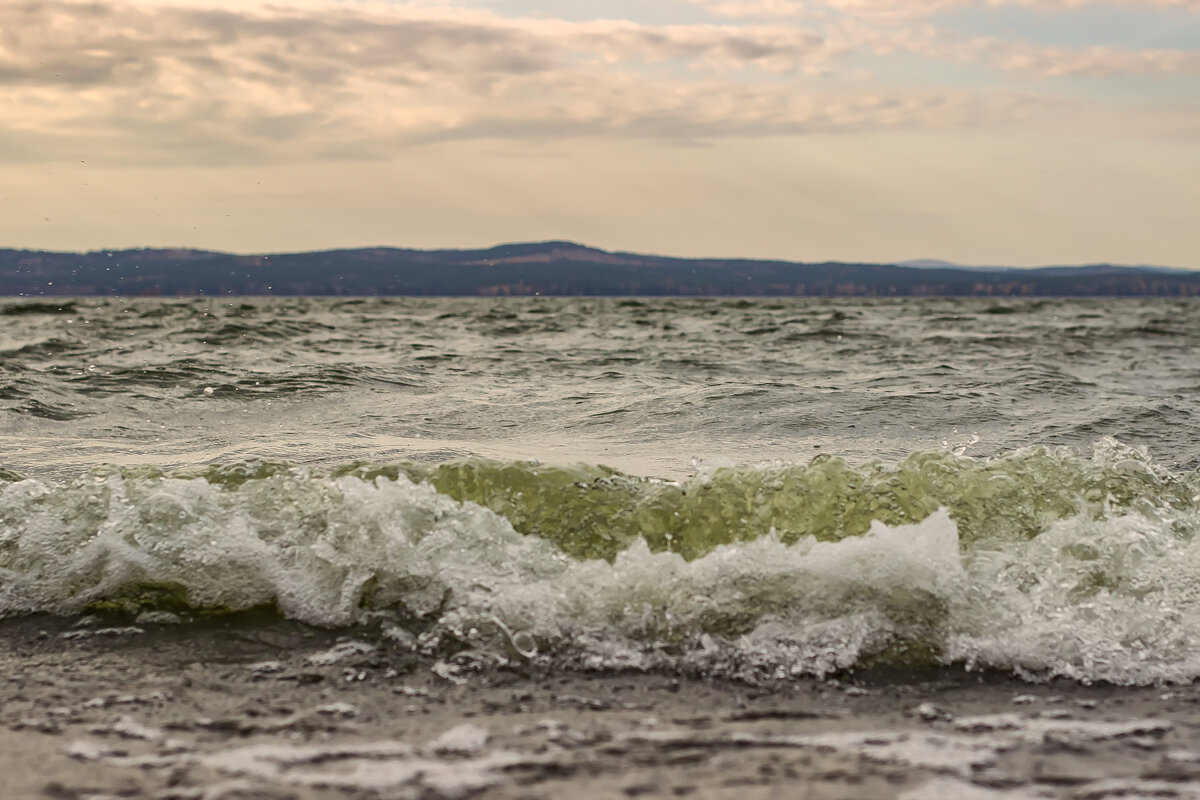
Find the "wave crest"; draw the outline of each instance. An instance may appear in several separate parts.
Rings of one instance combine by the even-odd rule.
[[[167,472],[154,468],[106,469],[57,486],[0,471],[0,615],[155,609],[194,615],[271,606],[287,617],[329,627],[385,618],[406,631],[416,648],[441,657],[462,650],[588,669],[682,669],[754,680],[823,674],[875,664],[951,663],[1011,670],[1033,680],[1058,676],[1125,683],[1193,680],[1200,672],[1200,559],[1197,475],[1167,471],[1140,452],[1106,439],[1088,459],[1066,450],[1028,449],[981,461],[941,452],[914,454],[896,466],[853,467],[825,457],[803,466],[715,467],[680,485],[589,466],[569,468],[473,461],[439,465],[351,465],[324,474],[284,463],[246,462]]]

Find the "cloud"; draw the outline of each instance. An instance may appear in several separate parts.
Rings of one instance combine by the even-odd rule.
[[[1200,0],[688,0],[718,15],[736,18],[827,18],[831,12],[874,18],[912,18],[925,17],[958,8],[1011,6],[1044,12],[1058,12],[1078,10],[1089,7],[1112,7],[1139,10],[1179,10],[1200,13]]]
[[[995,40],[955,41],[921,25],[890,32],[869,26],[812,24],[648,25],[618,20],[574,22],[550,18],[511,18],[436,2],[392,4],[303,1],[286,7],[209,3],[45,0],[0,5],[0,159],[25,161],[69,157],[166,163],[217,163],[346,158],[387,158],[399,148],[470,138],[537,141],[594,136],[642,138],[692,144],[723,137],[972,126],[993,129],[1053,118],[1065,104],[1061,98],[1000,89],[982,90],[928,86],[881,88],[849,74],[844,64],[854,53],[914,52],[956,63],[984,60],[1003,69],[1044,75],[1197,72],[1195,54],[1047,48]]]
[[[309,81],[335,81],[350,71],[375,70],[392,80],[405,74],[516,75],[545,71],[577,57],[612,63],[656,63],[681,58],[729,67],[752,66],[779,69],[800,67],[826,58],[822,34],[793,26],[645,26],[623,21],[570,22],[551,19],[510,20],[481,12],[466,14],[451,8],[438,15],[422,5],[371,6],[345,3],[288,7],[206,8],[179,4],[60,2],[31,2],[0,8],[0,80],[7,82],[44,82],[51,78],[72,84],[129,83],[172,60],[215,71],[239,68],[263,75],[300,70],[297,76]]]
[[[1077,76],[1106,77],[1121,75],[1200,75],[1200,52],[1165,50],[1130,51],[1111,47],[1072,48],[1037,46],[994,39],[979,38],[938,49],[942,56],[952,56],[960,63],[983,61],[1007,71],[1047,77]]]

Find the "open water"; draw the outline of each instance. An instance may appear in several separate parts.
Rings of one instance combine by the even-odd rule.
[[[434,659],[448,677],[519,660],[567,670],[661,669],[762,681],[882,666],[943,665],[1128,685],[1200,678],[1200,304],[1162,300],[914,300],[894,301],[621,299],[117,299],[0,301],[0,616],[104,612],[157,622],[256,608],[325,627],[365,625]]]

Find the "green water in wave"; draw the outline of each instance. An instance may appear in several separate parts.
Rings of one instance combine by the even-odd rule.
[[[919,522],[944,506],[958,526],[963,546],[989,546],[1033,538],[1055,521],[1079,514],[1095,518],[1133,512],[1157,516],[1196,508],[1200,494],[1200,472],[1173,473],[1154,465],[1144,453],[1107,439],[1089,460],[1066,448],[1031,447],[989,459],[963,458],[946,451],[916,452],[894,466],[875,463],[855,468],[838,458],[819,456],[806,465],[721,466],[683,483],[629,475],[600,465],[562,466],[474,459],[433,465],[409,463],[345,465],[326,474],[330,478],[349,476],[365,480],[406,478],[431,484],[441,494],[485,507],[506,518],[518,532],[551,541],[572,557],[613,559],[641,537],[654,552],[672,551],[691,561],[720,546],[775,535],[788,545],[806,537],[829,542],[864,534],[875,520],[892,526]],[[248,461],[167,471],[150,466],[121,468],[118,472],[130,479],[198,478],[229,492],[245,485],[298,471],[318,480],[323,476],[284,462]],[[320,499],[306,494],[280,506],[320,507]],[[75,517],[89,513],[85,502],[68,512]],[[18,474],[0,469],[0,480],[18,481]],[[1181,527],[1181,536],[1194,533]]]
[[[562,467],[474,460],[440,465],[349,466],[335,472],[365,478],[405,476],[426,481],[456,500],[475,502],[507,518],[519,532],[551,540],[574,557],[612,559],[642,536],[654,551],[672,551],[693,560],[721,545],[757,539],[773,532],[788,544],[809,536],[825,542],[865,533],[874,519],[893,526],[921,521],[942,506],[949,509],[964,543],[975,545],[1033,538],[1052,522],[1083,512],[1092,515],[1195,508],[1200,487],[1200,473],[1174,474],[1155,467],[1143,453],[1114,443],[1103,443],[1092,460],[1083,459],[1067,448],[1030,448],[985,461],[961,457],[942,451],[915,453],[893,467],[876,463],[856,468],[837,458],[819,456],[807,465],[719,467],[703,478],[679,483],[630,476],[599,466]]]

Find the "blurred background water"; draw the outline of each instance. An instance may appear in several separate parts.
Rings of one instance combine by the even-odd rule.
[[[4,466],[39,476],[70,476],[102,462],[183,465],[218,460],[263,458],[326,466],[358,460],[444,460],[467,456],[610,464],[634,473],[676,477],[693,472],[693,459],[721,462],[806,461],[819,452],[856,462],[897,460],[914,451],[941,448],[987,456],[1032,444],[1090,445],[1105,435],[1148,448],[1158,462],[1186,470],[1200,465],[1200,305],[1160,300],[1031,300],[943,299],[887,301],[668,299],[120,299],[0,301],[0,437]]]

